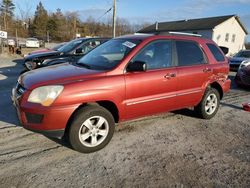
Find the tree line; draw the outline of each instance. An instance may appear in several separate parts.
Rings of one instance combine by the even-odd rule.
[[[0,4],[0,30],[7,31],[9,36],[15,37],[17,35],[24,38],[29,37],[36,37],[45,41],[49,40],[58,41],[68,41],[74,38],[76,38],[76,34],[80,34],[82,37],[89,36],[112,37],[112,19],[110,18],[103,22],[97,20],[92,17],[88,17],[86,20],[82,21],[79,17],[78,12],[62,12],[59,8],[53,12],[48,12],[40,1],[37,6],[34,15],[30,15],[31,7],[24,10],[19,6],[14,4],[13,0],[3,0]],[[149,25],[149,23],[132,24],[126,19],[118,17],[116,25],[116,36],[137,32],[136,31],[145,26]],[[15,15],[15,11],[17,12],[19,9],[19,16]]]

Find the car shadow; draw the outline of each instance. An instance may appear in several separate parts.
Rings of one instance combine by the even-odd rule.
[[[225,106],[235,109],[239,110],[243,110],[243,108],[235,105],[234,104],[230,104],[223,102],[219,103],[222,105],[220,106]]]
[[[60,145],[69,149],[74,150],[70,144],[68,140],[68,138],[64,137],[62,139],[50,137],[44,135],[45,137],[54,142],[55,142]]]
[[[14,107],[11,99],[11,95],[12,89],[15,85],[22,69],[23,65],[23,59],[18,59],[12,60],[11,64],[11,60],[2,58],[1,61],[0,66],[0,99],[1,97],[0,104],[0,122],[3,122],[7,124],[12,124],[18,126],[20,125],[17,116],[16,111]],[[6,62],[9,61],[10,63]]]
[[[177,110],[176,111],[172,111],[172,113],[185,116],[190,117],[199,118],[195,112],[194,110],[187,108],[183,109]]]

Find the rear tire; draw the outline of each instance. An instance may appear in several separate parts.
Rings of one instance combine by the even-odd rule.
[[[212,119],[210,118],[214,117],[218,110],[220,102],[220,97],[219,93],[216,89],[212,88],[208,89],[207,89],[201,101],[194,109],[198,116],[204,119]]]
[[[79,110],[74,117],[69,130],[69,141],[72,147],[77,151],[84,153],[89,153],[97,151],[105,147],[110,141],[113,135],[115,127],[115,123],[114,119],[112,115],[109,111],[102,107],[93,105],[94,106],[87,106]]]

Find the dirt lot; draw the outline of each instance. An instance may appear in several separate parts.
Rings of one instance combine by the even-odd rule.
[[[8,58],[0,57],[0,186],[5,188],[12,187],[250,187],[250,113],[242,110],[240,105],[244,102],[250,101],[250,91],[241,90],[233,86],[230,92],[221,103],[221,107],[216,117],[210,120],[198,119],[191,110],[185,110],[159,115],[122,124],[118,126],[113,138],[109,145],[101,151],[90,154],[81,154],[70,149],[66,143],[49,139],[43,136],[26,130],[19,126],[14,109],[11,103],[10,96],[11,90],[22,67],[19,60],[12,60]],[[232,77],[236,73],[230,73]]]

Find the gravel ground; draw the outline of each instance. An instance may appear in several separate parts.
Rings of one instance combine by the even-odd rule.
[[[212,120],[203,120],[196,117],[192,111],[188,109],[175,112],[167,113],[121,124],[117,127],[113,138],[107,147],[95,153],[89,154],[82,154],[70,149],[67,143],[57,140],[52,140],[41,135],[26,130],[19,126],[10,98],[11,88],[15,83],[18,75],[22,68],[20,61],[0,56],[0,182],[0,186],[5,188],[12,187],[181,187],[250,187],[250,113],[242,110],[241,106],[242,102],[250,102],[250,91],[238,89],[233,85],[229,93],[224,97],[217,115]],[[230,73],[232,78],[235,73]]]

